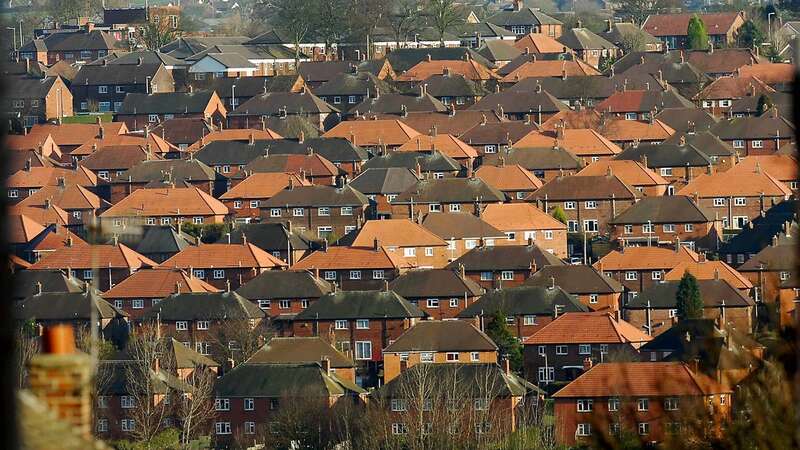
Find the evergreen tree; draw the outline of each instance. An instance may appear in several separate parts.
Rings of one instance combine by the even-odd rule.
[[[764,32],[751,20],[747,20],[742,26],[739,31],[738,37],[741,48],[752,48],[760,45],[766,40]]]
[[[701,19],[696,14],[690,19],[687,30],[687,48],[694,50],[706,50],[708,47],[708,36],[706,28]]]
[[[677,305],[677,312],[679,320],[703,318],[703,304],[697,280],[689,271],[685,272],[680,281],[676,295]]]
[[[559,204],[553,210],[552,215],[555,219],[565,224],[567,223],[568,219],[564,211]]]
[[[488,322],[485,329],[486,334],[493,340],[498,347],[499,359],[506,358],[510,361],[511,368],[515,371],[520,371],[522,368],[522,349],[519,340],[513,335],[506,322],[506,316],[504,312],[498,309],[488,317]]]
[[[758,100],[757,107],[757,115],[761,116],[762,115],[774,106],[772,101],[770,97],[762,93]]]

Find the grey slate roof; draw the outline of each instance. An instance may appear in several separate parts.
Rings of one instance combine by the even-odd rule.
[[[351,187],[365,194],[398,194],[404,191],[418,182],[418,178],[411,169],[402,167],[388,167],[384,168],[368,168],[361,173],[349,183]]]
[[[694,107],[687,107],[683,108],[664,108],[654,117],[677,131],[676,135],[682,132],[688,132],[691,128],[688,122],[692,122],[696,131],[700,131],[707,130],[717,123],[718,119],[713,116],[703,109]]]
[[[535,245],[520,245],[478,246],[472,249],[454,261],[448,264],[447,269],[457,269],[462,264],[467,272],[512,270],[519,271],[527,270],[534,271],[542,267],[552,265],[564,265],[564,262],[557,257]]]
[[[304,138],[303,142],[293,139],[277,139],[271,140],[266,143],[266,147],[270,155],[287,154],[309,154],[309,147],[316,153],[334,163],[359,162],[366,161],[369,157],[368,152],[361,147],[353,145],[350,141],[345,138],[337,137],[312,137],[310,138]]]
[[[483,21],[478,23],[463,23],[457,26],[457,32],[462,39],[474,39],[476,32],[480,34],[482,38],[493,37],[512,37],[516,38],[516,34],[500,26],[490,22]]]
[[[139,253],[146,256],[154,254],[177,253],[189,246],[196,244],[196,239],[182,232],[179,234],[177,230],[170,226],[156,225],[158,226],[143,226],[143,236],[134,249]]]
[[[478,53],[493,62],[502,61],[510,61],[520,56],[522,53],[519,49],[515,48],[510,42],[503,40],[488,40],[478,49]]]
[[[726,307],[746,307],[755,305],[753,300],[725,280],[706,279],[697,281],[705,308],[719,308],[724,300]],[[651,308],[660,309],[675,309],[677,303],[676,296],[680,280],[673,281],[662,281],[644,290],[629,301],[625,308],[630,309],[645,309],[649,301]]]
[[[552,315],[557,304],[560,313],[569,312],[586,312],[587,308],[572,296],[557,286],[554,288],[534,286],[522,286],[518,287],[495,290],[486,293],[477,301],[471,304],[458,314],[458,318],[473,318],[477,316],[487,316],[501,310],[506,316],[531,315]]]
[[[489,61],[474,50],[462,47],[436,47],[434,48],[406,48],[394,50],[387,55],[387,58],[394,69],[398,74],[406,71],[420,62],[426,60],[429,55],[432,60],[464,60],[467,54],[477,62],[492,69],[495,65]]]
[[[624,288],[619,282],[605,275],[591,266],[587,265],[561,265],[559,266],[545,266],[525,281],[524,285],[531,286],[550,287],[553,283],[568,293],[573,295],[590,294],[602,294],[621,293]]]
[[[205,109],[211,100],[213,92],[169,92],[165,93],[146,94],[140,93],[128,93],[118,114],[171,114],[202,113]]]
[[[373,96],[376,91],[376,87],[381,93],[392,93],[396,90],[393,86],[385,81],[379,79],[374,75],[367,73],[360,72],[355,74],[351,73],[342,73],[337,75],[312,90],[317,96],[335,96],[364,95],[369,91]]]
[[[647,157],[647,168],[676,167],[701,167],[713,165],[713,161],[703,152],[691,144],[684,144],[686,145],[661,143],[657,144],[647,143],[643,143],[636,147],[629,147],[614,157],[614,159],[621,160],[630,160],[642,162]]]
[[[208,90],[215,90],[220,97],[230,98],[231,93],[235,93],[237,97],[251,97],[262,94],[265,92],[289,92],[298,79],[298,75],[279,75],[268,77],[263,76],[243,77],[236,78],[232,77],[219,77],[213,78],[208,86]],[[235,88],[231,89],[234,84]]]
[[[682,136],[688,144],[700,149],[707,155],[721,157],[734,155],[735,152],[731,145],[723,141],[711,132],[706,130],[697,132],[677,133],[662,141],[668,144],[679,144]]]
[[[197,36],[189,37],[180,37],[160,48],[160,51],[181,60],[198,53],[212,46],[219,45],[239,45],[251,39],[246,36],[224,36],[202,37]]]
[[[83,50],[111,50],[115,48],[118,42],[110,33],[99,30],[93,30],[90,32],[82,31],[67,31],[52,33],[43,38],[31,40],[21,47],[20,51],[25,52],[46,51],[51,52],[55,51],[64,52],[79,52]]]
[[[607,28],[604,32],[600,33],[601,37],[618,46],[630,36],[636,35],[641,36],[641,45],[652,44],[657,44],[661,42],[660,40],[641,29],[633,23],[626,23],[613,23],[610,29]]]
[[[189,160],[145,160],[127,170],[117,178],[116,182],[123,183],[127,183],[129,176],[132,183],[145,183],[155,181],[163,181],[167,174],[171,174],[172,180],[176,182],[183,181],[214,181],[222,177],[213,169],[202,162],[195,159]]]
[[[497,153],[484,156],[484,164],[498,166],[500,165],[500,158],[503,158],[505,163],[510,165],[517,164],[530,171],[539,170],[548,170],[559,169],[572,170],[581,168],[581,161],[575,156],[563,148],[557,148],[550,147],[546,148],[513,148],[509,150],[504,150]]]
[[[427,172],[443,172],[460,171],[461,165],[452,158],[438,151],[425,152],[407,151],[395,151],[380,155],[372,158],[362,165],[363,170],[374,168],[387,168],[391,167],[404,168],[416,171],[418,162],[422,171]]]
[[[194,158],[202,162],[211,167],[228,164],[231,165],[245,165],[257,158],[267,154],[271,140],[255,140],[252,145],[247,141],[218,140],[209,142],[194,154]]]
[[[299,186],[292,189],[286,189],[280,192],[268,200],[261,204],[265,207],[282,207],[287,205],[301,207],[336,206],[361,206],[369,204],[369,199],[361,193],[357,191],[349,185],[340,188],[322,185],[314,186]]]
[[[245,56],[237,53],[214,53],[208,52],[205,56],[213,59],[227,68],[257,68],[255,64],[251,63]]]
[[[346,395],[360,394],[365,392],[356,385],[339,378],[332,374],[326,374],[317,363],[307,364],[274,364],[244,363],[234,368],[217,381],[215,388],[215,396],[222,397],[275,398],[279,399],[289,396],[296,397],[300,394],[309,397],[328,397]]]
[[[512,373],[505,373],[499,365],[482,363],[450,363],[446,364],[418,364],[402,372],[395,378],[372,393],[374,398],[402,398],[407,397],[409,392],[420,377],[417,373],[424,370],[426,379],[431,380],[432,385],[436,385],[456,390],[459,394],[452,400],[465,402],[460,407],[465,409],[472,407],[471,399],[478,398],[506,398],[537,394],[544,394],[541,390],[531,383]]]
[[[447,75],[439,74],[430,77],[424,81],[427,93],[436,98],[443,97],[483,97],[489,93],[481,84],[467,78],[460,74],[451,74]]]
[[[612,219],[610,224],[641,224],[651,222],[655,224],[672,223],[702,223],[714,221],[716,216],[711,212],[697,205],[690,197],[673,195],[674,196],[665,196],[645,197]]]
[[[304,250],[316,248],[316,242],[304,235],[289,231],[283,224],[277,223],[255,223],[251,224],[235,224],[235,226],[231,231],[231,243],[240,244],[243,242],[243,234],[248,242],[268,252],[279,251],[284,251],[290,243],[293,250]],[[222,243],[226,242],[227,237],[221,236],[218,242]]]
[[[773,139],[777,137],[781,137],[794,136],[794,127],[789,120],[779,117],[773,117],[768,113],[758,117],[745,117],[722,120],[710,130],[721,139],[725,140],[742,139]]]
[[[353,113],[357,112],[361,114],[401,114],[405,112],[442,112],[447,111],[447,107],[438,100],[429,94],[421,96],[414,94],[409,95],[398,93],[381,93],[379,97],[370,97],[365,99],[360,103],[350,108]]]
[[[521,8],[521,10],[503,10],[487,18],[488,22],[506,27],[517,25],[541,25],[562,24],[562,22],[536,9],[530,8]]]
[[[74,86],[87,85],[114,85],[145,84],[148,80],[153,78],[162,66],[159,62],[155,64],[129,65],[112,64],[104,66],[102,65],[83,65],[77,73],[73,81]]]
[[[246,363],[275,364],[308,364],[320,362],[323,357],[327,357],[332,368],[351,368],[355,366],[352,360],[337,350],[330,344],[319,337],[273,337],[248,359]]]
[[[265,271],[249,281],[236,290],[236,293],[250,300],[281,299],[316,299],[334,290],[330,283],[306,271]]]
[[[96,309],[98,319],[111,319],[128,315],[103,299],[95,289],[85,292],[47,292],[31,295],[21,302],[14,305],[14,317],[20,320],[54,321],[69,322],[76,320],[86,321],[92,318],[91,308]]]
[[[397,204],[409,204],[412,200],[416,203],[469,203],[477,201],[484,202],[505,202],[505,194],[478,178],[445,178],[441,179],[429,179],[421,180],[415,185],[399,195],[392,203]]]
[[[573,28],[564,31],[562,35],[555,40],[574,50],[593,50],[612,49],[616,48],[614,44],[586,28]]]
[[[295,321],[362,319],[373,319],[377,320],[384,319],[420,318],[425,315],[419,308],[394,292],[384,290],[382,291],[339,291],[327,294],[312,304],[296,316]]]
[[[148,64],[157,65],[162,64],[166,66],[181,66],[185,62],[159,51],[145,50],[139,51],[127,52],[124,53],[116,52],[111,53],[107,56],[88,63],[82,66],[93,65],[102,65],[104,61],[109,65],[139,65],[139,57],[143,66]]]
[[[736,269],[740,271],[757,271],[761,270],[774,271],[787,271],[791,272],[796,271],[798,258],[796,250],[796,237],[793,243],[780,243],[776,246],[768,246],[764,248]]]
[[[310,92],[293,93],[291,92],[270,92],[254,96],[229,113],[230,116],[243,115],[278,115],[280,110],[285,110],[287,114],[313,114],[339,112],[338,110],[329,105],[323,100]]]
[[[467,277],[462,278],[457,270],[445,269],[421,269],[408,271],[396,278],[389,284],[389,288],[393,291],[406,298],[436,297],[449,298],[462,298],[466,295],[471,297],[483,294],[483,288],[474,281]]]
[[[163,321],[219,320],[244,320],[264,318],[265,314],[258,306],[234,292],[204,292],[202,293],[187,293],[173,294],[165,298],[145,313],[145,318],[153,319],[158,316]]]
[[[505,91],[497,93],[489,94],[467,109],[476,110],[487,111],[491,110],[498,111],[502,110],[505,114],[529,114],[534,115],[539,112],[541,106],[541,112],[545,114],[551,114],[561,111],[570,110],[567,106],[552,95],[545,91],[538,92],[532,91],[518,92]]]
[[[613,197],[617,199],[633,199],[637,197],[637,193],[629,186],[624,183],[617,175],[598,175],[596,176],[569,176],[565,177],[559,176],[549,181],[531,195],[530,199],[543,200],[583,200],[587,199],[606,200]]]
[[[24,75],[22,76],[8,76],[4,77],[4,81],[6,89],[6,97],[9,98],[41,99],[46,97],[48,93],[52,88],[57,78],[49,76],[44,78],[35,78]]]
[[[21,300],[29,296],[36,294],[38,290],[37,284],[41,285],[42,292],[63,292],[76,293],[84,291],[84,284],[79,278],[68,277],[65,273],[60,270],[22,270],[14,273],[12,278],[14,287],[12,297],[15,299]]]
[[[288,115],[284,117],[278,116],[270,116],[261,122],[265,127],[276,132],[285,138],[298,139],[302,133],[306,139],[310,138],[319,137],[321,134],[320,130],[306,118],[298,115]]]
[[[534,116],[529,124],[524,121],[512,121],[490,122],[485,123],[479,122],[460,135],[459,139],[470,145],[480,146],[486,144],[493,144],[515,142],[531,132],[538,129],[537,125],[533,122]],[[487,116],[494,116],[497,112],[487,112],[483,112]],[[456,112],[456,116],[462,114],[466,111]],[[438,132],[446,132],[440,127]],[[469,111],[472,113],[479,111]]]
[[[440,352],[496,351],[497,347],[491,338],[468,321],[451,320],[447,321],[437,321],[425,320],[419,322],[407,330],[385,349],[384,353],[433,351]]]

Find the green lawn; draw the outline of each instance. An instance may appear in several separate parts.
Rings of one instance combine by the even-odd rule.
[[[68,117],[64,117],[62,120],[63,123],[81,123],[85,124],[90,123],[96,123],[98,117],[102,119],[103,122],[109,122],[113,121],[113,113],[104,113],[102,114],[89,114],[72,116]]]

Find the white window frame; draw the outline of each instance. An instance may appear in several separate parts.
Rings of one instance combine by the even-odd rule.
[[[354,354],[356,360],[372,360],[372,341],[356,341]]]
[[[176,321],[175,326],[176,331],[188,331],[188,321]]]
[[[357,319],[356,322],[356,329],[363,330],[369,329],[369,319]]]

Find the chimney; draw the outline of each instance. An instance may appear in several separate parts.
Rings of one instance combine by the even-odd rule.
[[[320,362],[320,365],[322,369],[326,374],[330,376],[331,374],[331,370],[330,361],[328,357],[327,356],[323,356]]]
[[[609,33],[612,31],[613,27],[613,23],[611,19],[607,19],[606,22],[607,23],[606,32]]]
[[[563,119],[556,124],[556,136],[558,140],[563,140],[565,136],[565,129],[566,125]]]
[[[32,357],[28,364],[30,391],[61,419],[68,423],[84,437],[90,437],[92,428],[91,395],[91,358],[87,355],[76,351],[72,325],[61,324],[45,328],[43,338],[43,352]]]
[[[381,247],[379,238],[378,240],[376,237],[373,242],[373,249],[374,251],[378,251],[380,248]]]
[[[389,290],[389,284],[388,280],[384,279],[383,282],[383,292],[388,292]]]
[[[510,361],[507,356],[506,358],[503,358],[503,370],[505,375],[510,375],[511,373],[510,365]]]
[[[583,368],[584,372],[590,370],[593,366],[593,362],[591,358],[590,357],[586,357],[583,361]]]

